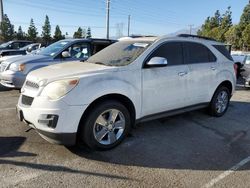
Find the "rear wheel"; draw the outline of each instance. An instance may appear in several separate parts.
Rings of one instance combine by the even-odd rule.
[[[216,91],[213,97],[211,103],[210,101],[209,111],[212,116],[219,117],[223,116],[226,112],[228,108],[230,99],[230,92],[228,88],[224,86],[220,86]]]
[[[83,141],[88,147],[92,149],[103,150],[107,150],[112,148],[116,146],[121,143],[124,138],[126,137],[130,130],[131,126],[131,122],[130,115],[126,107],[118,101],[114,101],[110,100],[99,104],[89,113],[81,126],[80,132],[79,137],[80,135],[80,141]]]

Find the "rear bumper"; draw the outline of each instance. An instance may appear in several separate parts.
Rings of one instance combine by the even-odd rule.
[[[3,86],[11,88],[16,88],[20,89],[23,85],[25,81],[26,77],[27,76],[20,72],[15,72],[8,70],[9,71],[5,71],[0,74],[0,82]]]

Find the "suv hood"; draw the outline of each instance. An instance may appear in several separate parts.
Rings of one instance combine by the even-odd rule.
[[[18,65],[28,63],[34,63],[38,61],[40,62],[43,61],[47,61],[51,59],[51,57],[42,55],[23,55],[25,56],[20,56],[11,58],[4,62],[6,64],[10,64],[14,63]]]
[[[85,75],[101,73],[106,72],[115,71],[119,68],[117,67],[113,67],[96,64],[76,61],[77,62],[73,62],[58,64],[49,66],[33,71],[27,75],[27,80],[29,80],[37,83],[42,80],[47,80],[47,82],[49,82],[61,79],[72,77],[81,77]]]

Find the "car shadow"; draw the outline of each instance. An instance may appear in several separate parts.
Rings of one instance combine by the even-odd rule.
[[[5,87],[0,84],[0,92],[4,92],[13,90],[13,89]]]
[[[37,154],[26,152],[19,152],[18,150],[23,143],[25,142],[26,138],[22,137],[0,137],[0,146],[1,144],[0,153],[0,164],[7,165],[12,165],[22,167],[39,170],[53,172],[63,172],[75,174],[89,175],[107,178],[114,179],[126,180],[130,180],[137,181],[134,179],[128,178],[124,176],[94,172],[79,170],[70,168],[66,166],[61,165],[41,164],[34,163],[14,160],[11,158],[20,157],[35,157],[38,155]]]
[[[37,155],[32,153],[26,152],[19,152],[18,149],[22,146],[26,139],[25,137],[0,137],[0,146],[1,144],[0,151],[0,158],[15,157],[30,157],[37,156]]]
[[[209,170],[226,170],[250,155],[250,119],[243,121],[241,118],[243,114],[249,116],[250,103],[240,102],[232,102],[227,114],[220,118],[215,118],[205,114],[206,110],[200,110],[145,123],[138,125],[136,129],[132,131],[132,133],[122,144],[110,151],[92,151],[86,148],[72,147],[68,148],[71,152],[83,158],[115,164],[130,166],[134,166],[154,168],[174,169]],[[241,114],[238,118],[237,114]]]

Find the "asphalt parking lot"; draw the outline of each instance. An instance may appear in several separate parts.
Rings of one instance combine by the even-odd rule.
[[[211,117],[201,110],[163,119],[140,124],[122,144],[113,150],[104,152],[92,152],[86,149],[68,148],[62,146],[50,144],[44,140],[33,130],[27,131],[28,127],[18,121],[15,115],[15,106],[18,100],[19,92],[15,90],[7,90],[0,86],[0,187],[194,187],[250,187],[250,91],[239,86],[232,100],[228,113],[222,118]]]

